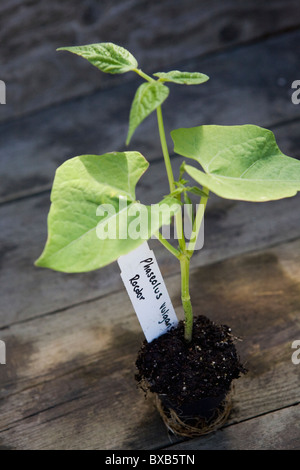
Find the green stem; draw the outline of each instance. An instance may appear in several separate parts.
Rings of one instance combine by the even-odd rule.
[[[182,304],[184,309],[185,319],[185,325],[184,336],[185,340],[189,343],[192,339],[193,327],[193,314],[191,301],[189,291],[190,258],[191,258],[194,252],[196,243],[206,207],[209,194],[209,189],[203,186],[203,190],[206,194],[206,196],[202,196],[200,202],[196,215],[193,227],[192,237],[187,249],[185,255],[180,258],[181,272],[181,292]]]
[[[157,110],[157,118],[160,138],[162,150],[164,158],[167,174],[169,183],[170,191],[171,192],[175,191],[175,186],[174,177],[170,160],[166,139],[163,120],[161,106],[158,106]]]
[[[143,70],[137,69],[133,69],[134,73],[135,71],[136,73],[147,81],[150,82],[157,81],[151,77],[142,71]]]
[[[192,339],[193,327],[193,314],[191,301],[189,291],[189,279],[190,263],[190,259],[186,256],[182,256],[180,260],[181,274],[181,298],[185,316],[185,321],[184,336],[185,340],[189,343]]]
[[[177,234],[180,251],[176,250],[162,235],[159,230],[155,235],[165,248],[180,260],[181,272],[181,295],[182,303],[185,315],[185,331],[184,336],[186,341],[190,342],[192,338],[193,324],[193,314],[189,291],[189,281],[190,255],[186,249],[186,244],[183,231],[182,211],[180,210],[175,216]],[[159,133],[161,144],[171,194],[176,188],[166,138],[161,107],[162,106],[157,106],[157,117]],[[155,80],[139,69],[135,69],[134,71],[148,82],[154,81]],[[181,196],[179,195],[177,200],[181,201]]]
[[[157,111],[157,118],[160,138],[163,155],[169,183],[170,191],[172,193],[175,189],[175,185],[173,172],[170,159],[165,133],[163,120],[161,106],[158,106]],[[176,228],[179,246],[182,253],[185,253],[186,246],[183,232],[182,215],[181,209],[175,216]],[[178,197],[179,201],[180,201],[180,196]]]
[[[191,238],[187,248],[187,251],[190,257],[193,255],[199,232],[204,215],[207,203],[209,196],[209,189],[203,186],[203,190],[206,194],[206,196],[202,196],[199,203],[194,222],[192,230]]]
[[[162,112],[161,106],[157,106],[157,117],[159,133],[162,150],[164,158],[167,175],[169,183],[170,191],[171,192],[175,191],[175,186],[174,177],[169,154],[165,133]],[[175,218],[176,224],[176,229],[178,238],[179,246],[182,252],[184,252],[186,247],[183,232],[182,215],[181,211],[176,214]],[[134,73],[135,72],[147,81],[150,82],[156,81],[154,79],[139,69],[134,69]]]
[[[187,249],[184,236],[182,211],[180,210],[175,216],[177,234],[180,251],[174,248],[162,235],[158,230],[155,235],[167,250],[179,259],[181,270],[181,298],[185,316],[185,323],[184,338],[188,343],[192,341],[193,325],[193,314],[191,301],[189,291],[190,258],[194,252],[196,241],[198,237],[201,224],[207,202],[209,192],[207,188],[203,188],[208,196],[202,196],[200,202],[193,226],[192,236]],[[157,106],[157,117],[160,140],[165,163],[168,180],[171,194],[176,188],[166,138],[164,126],[161,106]],[[140,69],[134,69],[134,71],[145,80],[149,82],[156,81]],[[181,201],[181,195],[179,195],[177,200]]]
[[[177,258],[179,259],[180,257],[180,252],[175,248],[164,238],[162,234],[159,231],[155,233],[155,237],[162,243],[165,248]]]
[[[190,256],[187,252],[183,229],[182,211],[180,210],[175,216],[176,228],[180,251],[180,255],[179,257],[181,269],[181,298],[185,316],[185,326],[184,337],[187,342],[191,342],[192,338],[193,324],[193,317],[192,306],[189,291],[189,280]],[[163,121],[161,106],[157,107],[157,118],[162,149],[171,192],[175,190],[175,185],[174,178],[167,145]],[[179,200],[181,200],[179,195]]]

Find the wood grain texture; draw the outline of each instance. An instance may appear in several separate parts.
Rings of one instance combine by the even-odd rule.
[[[1,331],[1,338],[7,342],[8,366],[1,367],[0,442],[4,448],[21,449],[155,449],[170,445],[169,437],[153,405],[152,400],[145,400],[144,394],[136,388],[134,381],[134,362],[143,335],[126,294],[122,292],[80,306],[15,325]],[[234,333],[244,340],[236,344],[242,359],[249,370],[248,374],[237,381],[232,415],[228,424],[240,423],[254,418],[299,403],[299,380],[300,368],[291,362],[291,343],[300,337],[300,240],[273,248],[237,257],[192,271],[192,293],[198,313],[206,314],[216,322],[230,324]],[[179,275],[167,278],[167,286],[178,314],[182,317],[179,296]],[[244,446],[268,446],[270,441],[267,437],[256,444],[251,436]],[[299,430],[294,428],[291,441],[287,440],[287,445],[295,445],[295,435],[299,436]],[[234,434],[234,425],[224,432],[238,436],[239,428]],[[258,418],[258,429],[264,423]],[[283,426],[288,422],[274,420]],[[239,445],[237,436],[232,445]],[[214,441],[209,446],[214,449]]]
[[[254,124],[269,127],[299,119],[299,107],[291,103],[291,85],[298,73],[298,46],[300,39],[300,32],[294,32],[279,38],[275,37],[262,43],[241,47],[234,51],[218,54],[205,59],[194,59],[187,62],[184,68],[206,72],[211,78],[207,83],[198,87],[171,86],[171,93],[164,106],[164,117],[167,135],[173,128],[210,124],[230,125],[235,124]],[[1,153],[0,166],[1,181],[0,188],[0,201],[5,201],[50,188],[57,166],[70,157],[83,154],[100,154],[111,151],[124,151],[131,100],[140,81],[133,81],[104,91],[100,91],[87,97],[57,106],[11,123],[0,126],[0,149]],[[155,114],[144,121],[135,134],[129,149],[141,151],[150,162],[162,157],[157,128]],[[299,156],[299,133],[296,126],[283,129],[276,129],[279,135],[278,143],[287,154]],[[170,151],[173,147],[172,140],[168,138]]]
[[[7,366],[0,365],[0,449],[246,449],[299,449],[300,435],[299,423],[300,366],[292,363],[292,341],[300,339],[300,234],[299,197],[261,204],[222,200],[212,196],[209,202],[205,222],[205,246],[192,258],[191,293],[196,314],[205,314],[216,322],[229,324],[240,340],[236,344],[249,373],[236,382],[233,411],[225,428],[212,436],[183,442],[168,434],[150,398],[146,399],[134,382],[135,360],[143,335],[121,281],[116,263],[93,273],[70,275],[35,268],[32,263],[39,255],[46,239],[46,219],[49,206],[49,191],[56,167],[65,160],[77,154],[123,150],[130,103],[139,82],[131,77],[107,77],[78,58],[53,52],[56,46],[104,40],[119,42],[136,54],[147,72],[173,67],[204,72],[212,77],[204,87],[172,87],[171,94],[164,108],[166,129],[203,124],[256,124],[274,129],[279,146],[286,154],[299,157],[299,108],[291,103],[291,82],[298,78],[299,8],[297,0],[273,0],[257,7],[257,1],[165,1],[156,3],[136,0],[59,2],[13,0],[0,6],[0,41],[6,45],[0,52],[1,77],[8,83],[8,104],[0,109],[0,142],[0,290],[0,337],[7,345]],[[155,118],[150,117],[135,134],[130,149],[142,151],[151,163],[138,188],[137,197],[144,203],[158,202],[165,193],[165,171],[158,142]],[[179,318],[184,317],[180,300],[180,278],[177,262],[155,239],[151,241]],[[181,160],[173,155],[172,159],[177,173]]]
[[[113,2],[90,0],[43,1],[15,0],[8,3],[3,1],[0,10],[0,43],[4,45],[0,55],[1,77],[7,84],[7,105],[0,108],[0,120],[7,120],[68,99],[84,95],[101,88],[127,80],[130,76],[112,78],[99,73],[87,63],[63,53],[56,53],[56,47],[111,41],[124,46],[137,56],[142,67],[149,72],[168,67],[177,63],[179,58],[188,59],[278,32],[299,26],[300,20],[297,0],[273,0],[258,5],[257,0],[238,1],[228,0],[221,2],[216,0],[202,1],[165,0],[158,2],[148,2],[144,0],[117,0]]]
[[[121,96],[126,97],[127,85],[118,87],[118,93],[107,92],[65,105],[1,127],[1,189],[5,195],[1,202],[11,199],[11,203],[2,205],[0,209],[1,238],[1,327],[88,300],[122,288],[117,265],[112,265],[100,271],[79,275],[66,275],[35,268],[32,263],[39,255],[46,239],[46,220],[49,207],[49,193],[13,202],[17,197],[33,195],[42,189],[49,188],[56,166],[68,157],[89,151],[93,153],[110,150],[113,142],[122,149],[120,129],[116,123],[112,128],[106,123],[104,110],[110,107],[117,121],[121,119],[118,112]],[[205,229],[205,247],[193,261],[195,266],[202,265],[246,251],[263,247],[299,236],[299,199],[293,199],[260,205],[233,202],[212,198],[208,206]],[[272,85],[273,75],[262,68],[256,79],[248,77],[247,109],[252,117],[251,121],[264,125],[269,119],[280,120],[274,129],[279,145],[285,153],[299,157],[298,107],[292,104],[279,85]],[[166,180],[164,167],[156,137],[153,143],[156,124],[150,117],[132,147],[143,151],[149,146],[149,152],[144,152],[152,163],[139,184],[137,195],[144,203],[158,202],[165,193]],[[206,95],[202,122],[209,122],[211,106],[220,106],[223,114],[217,112],[216,123],[243,123],[244,104],[239,103],[242,89],[237,93],[238,81],[229,88],[231,81],[229,77],[226,87],[222,90],[220,81],[213,86],[212,100]],[[195,124],[199,110],[195,96],[202,87],[177,87],[177,94],[181,99],[170,98],[170,107],[166,107],[166,122],[173,122],[173,127]],[[153,242],[164,276],[178,271],[177,262],[158,244]],[[291,50],[291,57],[295,58],[293,46],[298,35],[294,33],[281,38],[283,51]],[[186,99],[189,112],[183,116],[184,123],[176,122],[175,113],[178,105]],[[224,72],[228,60],[226,54],[219,57],[220,62],[212,60],[211,65]],[[274,39],[262,47],[264,61],[270,55],[271,62]],[[233,63],[240,64],[246,54],[243,47],[240,51],[232,51]],[[104,129],[100,140],[96,116],[101,110]],[[252,106],[254,95],[261,86],[260,106]],[[253,63],[258,54],[249,45],[247,59]],[[173,157],[174,168],[177,174],[181,159]],[[268,83],[273,91],[263,93],[263,83]],[[122,116],[124,135],[126,117]],[[289,123],[279,124],[282,118]],[[228,110],[228,121],[224,118]]]
[[[1,296],[0,327],[64,308],[123,289],[118,266],[114,263],[100,270],[93,272],[78,274],[65,274],[35,267],[33,264],[42,251],[47,235],[47,215],[49,207],[49,193],[2,205],[0,209],[1,268],[0,273]],[[217,197],[210,200],[207,210],[205,222],[205,241],[204,248],[198,252],[192,260],[192,266],[202,266],[231,256],[296,238],[300,236],[299,196],[283,200],[258,204],[234,201],[223,201]],[[179,272],[178,261],[156,241],[151,239],[150,244],[154,249],[164,277]],[[152,190],[148,189],[146,179],[139,191],[138,196],[148,191],[150,200]],[[162,174],[162,165],[156,170]],[[151,189],[151,180],[148,180]]]

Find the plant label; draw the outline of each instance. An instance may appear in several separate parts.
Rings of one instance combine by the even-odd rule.
[[[154,339],[165,333],[173,327],[177,326],[178,320],[153,251],[149,247],[147,241],[135,250],[118,258],[118,263],[121,270],[121,277],[136,313],[144,333],[147,341],[150,342]]]

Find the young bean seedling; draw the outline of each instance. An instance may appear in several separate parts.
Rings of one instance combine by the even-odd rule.
[[[135,93],[130,113],[127,141],[128,145],[136,129],[147,116],[156,111],[159,134],[169,187],[163,200],[150,208],[135,200],[135,187],[139,179],[148,167],[148,163],[139,152],[115,152],[102,155],[83,155],[68,160],[58,168],[54,181],[51,196],[52,203],[48,219],[48,238],[45,248],[35,265],[65,272],[82,272],[98,269],[114,261],[120,256],[128,253],[155,235],[167,250],[178,259],[181,269],[181,296],[185,317],[185,341],[190,342],[192,338],[193,314],[189,288],[190,264],[210,191],[223,198],[256,202],[261,202],[294,196],[300,189],[300,161],[283,154],[278,147],[273,133],[269,130],[253,125],[226,126],[208,125],[175,130],[171,133],[176,153],[197,162],[197,167],[182,162],[179,178],[175,179],[168,150],[162,114],[162,105],[169,95],[168,82],[183,85],[199,85],[207,81],[209,76],[197,72],[183,72],[175,70],[166,73],[158,72],[150,76],[142,71],[133,55],[125,49],[112,43],[101,43],[83,46],[59,48],[83,57],[103,72],[113,74],[136,73],[144,80]],[[181,204],[185,202],[191,203],[190,194],[198,196],[200,203],[192,221],[192,235],[188,241],[184,235],[183,218]],[[160,229],[163,225],[170,224],[174,215],[179,247],[174,247],[162,234]],[[139,211],[145,213],[151,223],[141,224],[139,237],[130,237],[130,226],[134,221],[134,215]],[[113,207],[114,211],[104,213],[98,210],[102,205]],[[99,237],[99,232],[108,234],[113,231],[115,236]],[[184,177],[185,173],[196,182],[191,185]]]

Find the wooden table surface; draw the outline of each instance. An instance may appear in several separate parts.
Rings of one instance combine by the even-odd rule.
[[[137,389],[134,377],[136,356],[144,336],[122,283],[116,263],[96,272],[70,275],[36,268],[32,265],[44,246],[51,184],[56,166],[70,157],[85,153],[100,153],[124,149],[130,103],[139,80],[132,77],[109,88],[99,89],[8,120],[0,125],[1,179],[0,198],[0,286],[1,291],[0,336],[7,348],[7,365],[0,365],[0,449],[148,449],[190,450],[203,449],[300,449],[300,366],[292,363],[292,342],[300,339],[300,197],[258,204],[210,198],[205,221],[205,244],[192,261],[191,292],[195,312],[231,326],[233,333],[243,340],[237,343],[238,352],[250,372],[236,382],[233,409],[228,422],[222,429],[206,437],[188,440],[169,435],[156,410],[153,401]],[[163,109],[167,129],[204,124],[255,124],[272,129],[283,152],[300,159],[300,107],[291,102],[291,83],[299,77],[300,20],[288,25],[277,14],[273,33],[258,23],[255,37],[223,45],[189,57],[175,66],[208,74],[212,80],[200,87],[171,87],[171,94]],[[129,148],[141,151],[152,164],[137,188],[138,197],[145,203],[158,202],[165,192],[166,180],[154,115],[141,124]],[[151,240],[150,245],[154,249],[176,311],[181,319],[179,266],[157,241]],[[174,167],[178,170],[181,159],[173,154]]]

